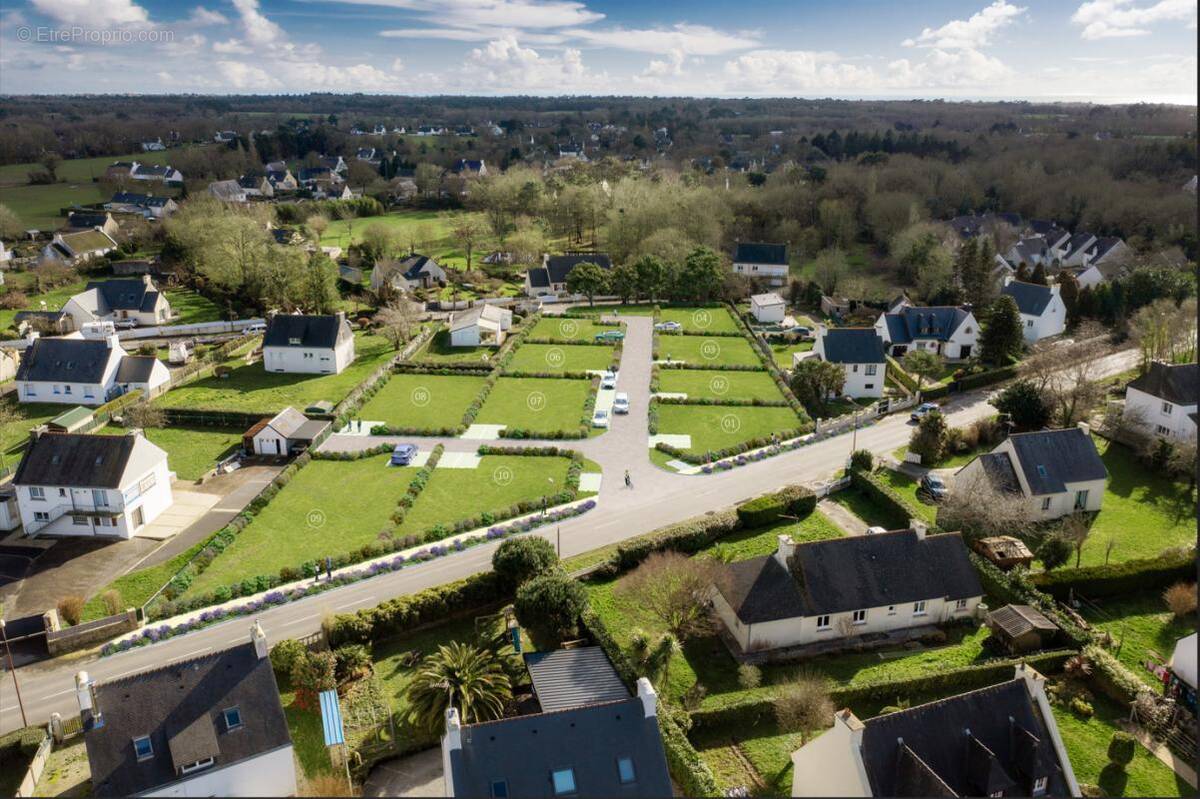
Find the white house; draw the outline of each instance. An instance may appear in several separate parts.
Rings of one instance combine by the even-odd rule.
[[[71,297],[63,306],[61,311],[73,321],[73,329],[80,330],[86,323],[102,321],[132,320],[142,326],[156,326],[166,323],[171,317],[171,309],[165,294],[157,289],[150,275],[145,275],[140,278],[97,281],[89,282],[84,291]]]
[[[229,179],[211,182],[207,188],[210,195],[223,202],[240,204],[248,201],[249,194],[238,180]]]
[[[197,657],[165,663],[141,672],[98,683],[80,671],[75,686],[94,796],[213,797],[262,797],[297,795],[294,751],[262,628],[255,622],[245,642]]]
[[[107,435],[47,432],[33,434],[13,479],[25,535],[90,536],[129,539],[169,508],[173,500],[166,452],[147,440],[138,429],[122,435]]]
[[[184,178],[179,170],[167,165],[146,164],[137,162],[133,162],[128,176],[135,181],[162,182],[167,184],[182,185]]]
[[[911,349],[931,352],[951,361],[965,360],[971,356],[976,346],[980,326],[969,308],[954,306],[937,306],[917,307],[905,305],[895,311],[881,314],[875,325],[875,329],[887,347],[887,353],[894,357],[901,357]]]
[[[786,315],[786,302],[777,294],[773,292],[762,294],[751,295],[751,313],[758,322],[766,324],[783,322]]]
[[[452,317],[449,328],[451,346],[458,347],[497,346],[503,343],[512,323],[512,311],[489,304],[480,304],[462,312],[456,312]]]
[[[955,474],[950,490],[970,487],[977,481],[983,481],[999,492],[1021,496],[1025,499],[1029,520],[1047,522],[1076,512],[1100,512],[1108,474],[1092,440],[1089,425],[1080,422],[1079,427],[1014,434],[1003,441],[990,452],[976,457]]]
[[[1147,372],[1129,383],[1126,390],[1124,416],[1159,437],[1177,440],[1195,439],[1197,435],[1197,411],[1200,400],[1200,367],[1197,363],[1183,364],[1170,364],[1154,360]]]
[[[110,236],[99,229],[89,229],[75,232],[55,233],[51,241],[43,249],[41,255],[44,260],[58,262],[69,265],[77,265],[102,257],[115,250],[118,245]]]
[[[812,651],[854,644],[863,637],[971,619],[984,594],[961,536],[956,533],[927,534],[926,524],[913,520],[911,529],[796,544],[788,535],[780,535],[776,553],[723,565],[716,580],[712,600],[717,615],[740,653],[812,646]]]
[[[164,218],[178,210],[178,204],[170,197],[150,195],[130,192],[116,192],[108,203],[104,205],[105,210],[127,213],[140,214],[148,220],[156,220]]]
[[[567,277],[577,264],[587,262],[594,263],[606,270],[613,268],[611,258],[605,253],[570,253],[562,255],[544,254],[542,266],[530,268],[525,277],[525,291],[528,296],[533,297],[562,294],[568,291]]]
[[[1061,334],[1066,328],[1066,307],[1060,295],[1061,287],[1056,284],[1048,286],[1018,281],[1007,277],[1000,293],[1014,298],[1020,313],[1024,341],[1028,344],[1033,344],[1045,338]]]
[[[789,270],[786,244],[751,243],[738,243],[732,259],[732,269],[733,273],[764,280],[769,286],[786,286]]]
[[[0,264],[5,264],[11,261],[13,257],[13,253],[12,250],[6,248],[4,242],[0,239]]]
[[[286,407],[272,418],[263,420],[249,429],[243,438],[251,440],[253,453],[258,455],[275,456],[287,456],[307,448],[314,440],[330,426],[330,422],[318,419],[310,420],[304,414],[292,407]]]
[[[846,373],[843,394],[852,398],[872,397],[877,398],[882,397],[886,372],[886,360],[883,340],[874,328],[827,328],[823,325],[819,325],[811,356],[841,365]],[[795,353],[794,363],[802,359],[806,353]]]
[[[445,285],[447,278],[445,271],[434,259],[424,255],[414,254],[401,261],[384,260],[376,263],[371,275],[371,289],[377,292],[389,283],[394,290],[402,291]]]
[[[342,372],[355,358],[354,336],[343,312],[333,315],[296,315],[278,314],[269,321],[263,340],[263,367],[269,372],[336,374]]]
[[[152,396],[170,381],[169,369],[155,358],[131,356],[122,348],[110,325],[89,325],[84,331],[84,337],[35,338],[23,354],[15,376],[18,402],[57,403],[75,405],[98,406],[115,397],[135,389],[141,389]],[[104,338],[86,338],[98,334]]]
[[[1082,795],[1045,690],[1045,678],[1027,664],[1016,664],[1014,678],[1005,682],[861,721],[849,708],[835,712],[833,727],[792,753],[792,797],[912,797],[951,796],[1029,797]]]

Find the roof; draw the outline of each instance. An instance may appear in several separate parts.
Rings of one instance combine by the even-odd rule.
[[[335,315],[298,315],[278,314],[269,320],[263,341],[263,347],[334,348],[343,337],[353,335],[343,317]]]
[[[116,373],[115,382],[122,384],[135,383],[149,383],[154,367],[158,362],[157,358],[150,356],[126,356],[121,359]]]
[[[116,192],[111,199],[112,203],[137,205],[151,207],[157,207],[164,206],[168,203],[173,201],[171,197],[150,195],[128,192]]]
[[[994,490],[1003,493],[1020,493],[1020,483],[1013,466],[1011,458],[1007,452],[996,452],[994,453],[984,453],[978,457],[985,476]]]
[[[787,249],[786,244],[755,243],[737,243],[733,261],[740,263],[747,263],[781,265],[788,266]]]
[[[1020,312],[1027,315],[1040,317],[1050,303],[1052,296],[1052,292],[1049,286],[1012,280],[1007,283],[1002,289],[1002,294],[1013,297]]]
[[[94,414],[93,409],[82,406],[77,406],[51,419],[47,424],[59,428],[66,430],[92,419]]]
[[[15,378],[19,381],[48,382],[66,382],[92,384],[101,384],[109,357],[109,342],[105,340],[96,340],[61,338],[38,338],[23,353]]]
[[[227,180],[215,181],[209,184],[208,189],[211,194],[221,200],[229,200],[240,199],[244,197],[244,190],[237,180]]]
[[[113,279],[101,281],[92,281],[87,284],[85,290],[95,289],[103,298],[109,310],[119,310],[152,312],[160,296],[158,290],[152,285],[147,285],[145,281],[139,278],[131,279]]]
[[[288,436],[289,440],[310,442],[323,432],[331,425],[331,422],[321,419],[308,419]]]
[[[451,321],[450,330],[454,331],[477,325],[481,321],[487,321],[498,325],[503,323],[505,314],[511,315],[511,311],[487,304],[480,304],[458,313],[454,314]]]
[[[572,253],[560,255],[548,255],[543,267],[548,270],[552,283],[561,283],[566,282],[567,276],[572,269],[580,263],[587,262],[594,263],[605,269],[611,269],[612,263],[610,256],[603,253]]]
[[[89,212],[76,211],[68,213],[68,225],[73,228],[86,228],[103,227],[111,218],[108,212]]]
[[[1002,683],[864,721],[861,754],[874,796],[923,796],[932,795],[984,796],[1002,790],[1011,795],[1031,795],[1033,778],[1048,777],[1046,796],[1065,796],[1070,792],[1049,731],[1022,677]],[[944,790],[930,790],[939,784]]]
[[[646,717],[641,698],[633,697],[619,701],[464,726],[462,730],[462,748],[448,751],[455,796],[491,796],[493,781],[505,780],[509,796],[530,798],[553,796],[551,770],[572,768],[577,791],[574,795],[582,797],[667,797],[673,793],[656,716]],[[616,760],[626,757],[633,760],[635,783],[621,784]]]
[[[415,254],[400,262],[397,266],[403,272],[403,276],[407,279],[416,279],[425,274],[436,275],[443,271],[434,259],[424,255]]]
[[[982,596],[982,589],[961,536],[955,532],[924,536],[922,540],[913,529],[798,544],[785,569],[774,555],[736,562],[725,567],[718,588],[741,621],[748,624],[797,617],[836,613],[936,598],[958,599]]]
[[[76,253],[82,253],[106,249],[111,249],[116,246],[114,241],[104,232],[94,229],[62,234],[60,239]]]
[[[992,611],[987,617],[989,624],[997,627],[1012,639],[1033,631],[1053,632],[1058,630],[1058,626],[1035,608],[1029,605],[1016,605],[1010,604]]]
[[[139,437],[134,435],[105,435],[47,432],[30,441],[12,482],[20,485],[63,486],[119,489],[126,466]]]
[[[1109,475],[1091,437],[1078,427],[1016,434],[1009,438],[1018,462],[1033,495],[1057,494],[1067,490],[1066,484],[1106,479]]]
[[[976,549],[991,558],[1012,559],[1032,558],[1033,554],[1023,541],[1013,536],[1002,535],[982,538],[975,543]]]
[[[1104,257],[1113,249],[1119,245],[1125,244],[1122,239],[1118,237],[1102,237],[1097,240],[1094,247],[1093,259],[1100,259]]]
[[[222,651],[96,685],[96,700],[103,719],[102,726],[86,725],[85,740],[95,796],[124,796],[136,794],[179,780],[177,768],[213,756],[216,767],[227,766],[291,744],[270,659],[257,657],[253,643],[248,642]],[[140,762],[133,753],[132,738],[149,735],[153,751],[152,757]],[[237,706],[243,725],[235,730],[227,729],[222,711]]]
[[[290,406],[285,408],[269,420],[268,424],[273,430],[288,439],[305,424],[308,420],[304,414]]]
[[[908,343],[916,339],[935,339],[941,341],[949,340],[971,313],[968,309],[957,306],[927,306],[923,307],[905,306],[895,313],[884,314],[890,339],[894,343]]]
[[[1128,387],[1181,406],[1192,406],[1200,403],[1200,364],[1195,363],[1185,364],[1169,364],[1159,361],[1154,361],[1147,372],[1129,383]]]
[[[771,292],[762,294],[752,295],[751,300],[752,304],[761,306],[772,305],[779,305],[784,304],[784,300],[776,293]]]
[[[823,348],[824,360],[835,363],[865,364],[885,362],[884,346],[883,341],[874,328],[832,328],[825,331],[823,337]]]
[[[1197,650],[1198,642],[1196,633],[1177,640],[1170,663],[1172,670],[1178,678],[1194,689],[1197,687]]]
[[[626,699],[631,695],[602,649],[596,646],[573,649],[563,649],[546,652],[526,653],[524,659],[541,709],[547,712]]]

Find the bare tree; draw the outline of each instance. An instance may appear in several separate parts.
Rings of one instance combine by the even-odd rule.
[[[405,299],[401,298],[390,303],[378,311],[374,319],[381,327],[383,335],[387,338],[396,350],[401,349],[402,345],[411,339],[414,328],[419,320],[419,312],[415,304]]]
[[[945,529],[961,531],[965,539],[972,540],[984,537],[1004,534],[1013,535],[1029,529],[1030,524],[1026,502],[1018,493],[1001,491],[994,487],[982,469],[976,469],[957,475],[950,491],[939,509],[938,524]]]
[[[305,226],[310,232],[315,243],[319,243],[322,237],[328,228],[330,223],[330,219],[322,214],[315,214],[308,217],[305,222]]]
[[[691,559],[678,552],[658,552],[652,554],[635,570],[621,579],[617,586],[618,593],[654,617],[680,641],[710,632],[714,625],[707,599],[717,575],[714,562],[703,558]]]
[[[468,272],[472,269],[473,255],[476,246],[480,241],[484,233],[483,227],[475,216],[468,214],[460,214],[453,217],[450,222],[450,227],[452,234],[463,247],[466,257],[466,266]]]
[[[815,672],[801,671],[789,682],[775,702],[776,721],[783,730],[800,733],[802,746],[807,742],[812,732],[823,729],[831,725],[835,708],[830,694],[828,677]]]
[[[1087,519],[1083,514],[1076,513],[1065,518],[1058,535],[1070,542],[1076,553],[1076,568],[1080,567],[1082,551],[1091,533],[1091,529]]]

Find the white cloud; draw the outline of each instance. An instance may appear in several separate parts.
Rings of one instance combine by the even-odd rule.
[[[489,42],[485,47],[471,49],[462,74],[465,86],[475,86],[476,90],[484,89],[489,93],[550,91],[567,93],[593,90],[605,82],[605,77],[591,75],[584,66],[580,51],[576,49],[566,49],[556,56],[546,56],[531,48],[521,46],[515,37],[506,37]]]
[[[685,60],[685,55],[680,49],[669,53],[666,60],[651,60],[643,76],[649,78],[657,78],[669,76],[683,76],[683,64]]]
[[[258,67],[237,61],[221,60],[216,65],[222,78],[226,84],[232,88],[241,90],[252,89],[265,89],[276,88],[280,85],[277,80],[264,70]]]
[[[193,24],[203,26],[228,24],[229,20],[226,16],[217,11],[211,10],[202,6],[198,6],[193,9],[188,21]]]
[[[228,40],[213,43],[212,50],[219,54],[249,54],[253,50],[242,41],[236,38],[232,38]]]
[[[567,38],[559,33],[519,31],[515,29],[473,28],[447,28],[431,27],[423,28],[388,29],[378,32],[381,37],[389,38],[418,39],[436,39],[466,42],[488,42],[498,38],[515,37],[527,43],[545,45],[555,45],[564,43]]]
[[[749,52],[727,62],[724,67],[727,91],[780,94],[822,88],[833,90],[857,90],[876,85],[877,79],[873,70],[848,63],[835,53],[826,51],[776,50],[765,49]]]
[[[564,30],[564,34],[594,45],[634,51],[661,54],[682,53],[688,55],[721,55],[760,46],[759,36],[753,32],[728,33],[708,26],[679,23],[669,28],[638,29],[613,28],[602,30],[576,28]]]
[[[285,42],[287,37],[282,28],[261,13],[258,0],[232,0],[234,6],[239,14],[243,30],[248,41],[253,44],[262,45]]]
[[[1012,23],[1025,12],[1026,8],[1017,6],[1002,0],[994,0],[993,3],[965,20],[953,20],[936,29],[927,27],[914,39],[907,39],[902,43],[906,46],[931,47],[946,49],[977,49],[988,45],[996,32]]]
[[[946,50],[933,49],[925,59],[915,63],[903,58],[890,63],[887,84],[894,88],[986,87],[995,90],[995,84],[1012,76],[1012,70],[1000,61],[977,50],[969,49]]]
[[[402,59],[396,57],[391,64],[391,68],[392,72],[398,73],[403,71],[404,65]]]
[[[423,20],[438,26],[451,28],[530,29],[547,29],[590,24],[604,19],[604,14],[592,11],[583,3],[572,0],[335,0],[349,4],[383,6],[419,12]]]
[[[105,28],[118,25],[147,23],[150,19],[146,9],[129,0],[32,0],[33,6],[42,13],[60,22],[77,25],[86,25],[98,28]]]
[[[1135,5],[1131,0],[1091,0],[1081,4],[1072,16],[1072,22],[1083,27],[1082,38],[1091,40],[1109,38],[1147,35],[1149,31],[1146,26],[1165,21],[1190,21],[1190,26],[1195,27],[1197,14],[1197,4],[1195,0],[1162,0],[1148,4]]]

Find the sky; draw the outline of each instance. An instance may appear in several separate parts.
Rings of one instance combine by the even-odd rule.
[[[197,93],[210,94],[350,92],[395,94],[749,96],[972,99],[1015,98],[1117,102],[1197,103],[1197,1],[1193,0],[691,0],[155,0],[4,0],[0,14],[0,94],[115,93]]]

